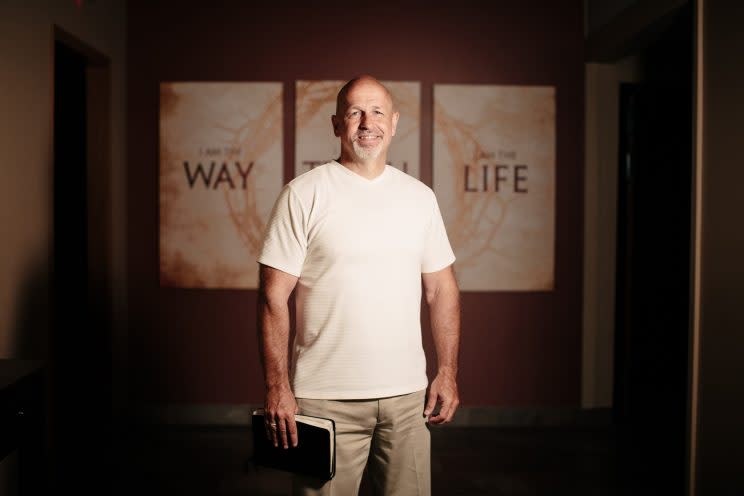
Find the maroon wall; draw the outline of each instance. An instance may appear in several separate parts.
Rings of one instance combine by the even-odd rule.
[[[172,403],[256,403],[263,400],[263,387],[255,335],[255,290],[188,290],[159,287],[158,228],[158,113],[160,81],[280,81],[284,83],[284,180],[293,178],[294,150],[294,82],[298,79],[346,79],[367,72],[381,79],[421,81],[422,89],[421,179],[431,186],[432,130],[431,108],[433,83],[553,85],[557,88],[556,272],[554,292],[521,292],[463,293],[463,330],[460,377],[463,405],[534,406],[578,406],[580,400],[583,158],[583,17],[581,0],[496,2],[500,6],[444,8],[409,3],[409,7],[259,8],[232,6],[219,9],[187,7],[191,1],[153,7],[151,2],[130,1],[128,11],[128,159],[129,371],[132,397],[135,402]],[[422,308],[425,340],[430,370],[436,365],[425,304]]]

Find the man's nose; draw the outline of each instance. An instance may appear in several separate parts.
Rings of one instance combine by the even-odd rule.
[[[368,129],[368,117],[366,113],[362,113],[360,117],[359,127],[363,129]]]

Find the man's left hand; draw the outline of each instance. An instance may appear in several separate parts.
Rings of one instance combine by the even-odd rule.
[[[454,376],[440,372],[431,383],[428,400],[424,412],[428,422],[434,424],[443,424],[451,421],[459,404],[459,398],[457,385]],[[438,402],[442,404],[439,413],[435,415],[431,415]]]

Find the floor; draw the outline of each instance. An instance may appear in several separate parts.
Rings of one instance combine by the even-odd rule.
[[[629,488],[628,481],[624,479],[617,437],[611,427],[530,427],[489,428],[432,427],[432,486],[434,495],[605,495],[609,496],[641,493]],[[120,465],[114,494],[207,495],[286,495],[290,493],[290,478],[286,473],[251,466],[251,434],[249,428],[239,427],[148,427],[136,428],[128,437],[129,461]],[[360,495],[370,495],[369,489],[363,480]]]

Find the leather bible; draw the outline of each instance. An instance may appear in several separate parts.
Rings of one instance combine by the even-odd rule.
[[[294,473],[317,477],[324,480],[331,480],[335,474],[335,422],[331,419],[302,415],[295,415],[298,434],[298,444],[295,448],[290,445],[286,450],[281,444],[275,448],[273,442],[267,438],[264,422],[264,409],[257,409],[252,412],[253,462],[257,465]]]

